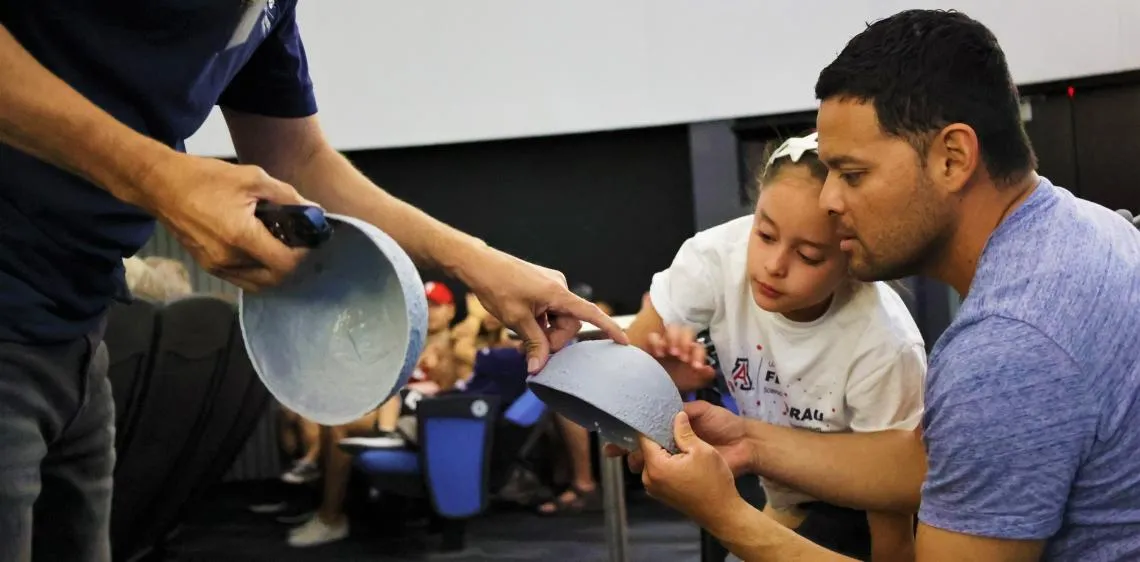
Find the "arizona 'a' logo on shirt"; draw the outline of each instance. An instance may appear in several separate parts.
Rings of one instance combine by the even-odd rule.
[[[734,365],[731,375],[731,380],[734,386],[739,390],[744,391],[748,391],[753,389],[753,382],[749,372],[749,362],[748,358],[737,358]]]

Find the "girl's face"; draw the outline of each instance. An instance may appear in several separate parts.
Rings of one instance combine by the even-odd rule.
[[[452,304],[437,304],[429,301],[428,306],[428,331],[433,334],[442,332],[448,330],[455,315],[455,306]]]
[[[450,340],[445,337],[441,338],[432,338],[427,342],[417,362],[417,368],[424,372],[429,374],[447,366],[451,357],[452,353],[450,346]]]
[[[847,258],[840,250],[834,222],[820,206],[819,197],[823,183],[812,176],[808,167],[788,163],[762,190],[758,199],[748,250],[748,270],[753,298],[759,307],[770,312],[783,314],[792,320],[809,321],[825,312],[831,296],[847,277]]]

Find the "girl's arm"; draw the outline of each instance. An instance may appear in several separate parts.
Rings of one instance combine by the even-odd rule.
[[[709,368],[697,369],[690,364],[675,357],[666,357],[659,360],[681,392],[687,392],[705,388],[711,384],[715,376],[715,371]],[[650,334],[663,334],[665,330],[664,322],[650,300],[645,298],[641,309],[628,329],[627,333],[631,344],[652,353],[649,342]]]

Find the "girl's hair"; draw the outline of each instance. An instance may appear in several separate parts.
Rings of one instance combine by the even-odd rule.
[[[828,171],[815,150],[804,150],[796,160],[786,155],[773,159],[773,155],[792,139],[807,139],[814,131],[808,131],[804,135],[788,139],[767,141],[764,148],[762,160],[763,164],[755,179],[754,193],[759,194],[763,187],[774,181],[782,170],[792,166],[806,166],[814,178],[822,182],[826,180]]]

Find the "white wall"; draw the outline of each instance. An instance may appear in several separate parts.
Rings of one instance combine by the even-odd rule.
[[[615,129],[797,111],[812,108],[814,78],[864,23],[910,7],[957,7],[991,27],[1004,46],[1016,80],[1023,84],[1140,68],[1140,0],[960,0],[955,2],[876,0],[301,0],[298,15],[309,55],[324,125],[333,143],[341,149],[393,147]],[[222,120],[215,114],[189,143],[190,151],[213,155],[233,154]]]

